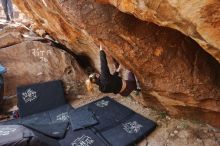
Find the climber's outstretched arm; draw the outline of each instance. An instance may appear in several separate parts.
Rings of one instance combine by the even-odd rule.
[[[106,53],[105,55],[104,49],[103,51],[100,45],[100,56],[101,70],[101,77],[100,75],[101,80],[108,80],[111,74],[110,73],[107,60],[106,57]]]

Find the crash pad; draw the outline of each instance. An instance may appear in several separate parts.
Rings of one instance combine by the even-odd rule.
[[[70,130],[68,131],[65,137],[66,138],[59,141],[61,146],[107,146],[107,143],[96,135],[94,132],[89,129],[85,129],[87,130],[80,130],[76,131]]]
[[[20,111],[20,116],[23,117],[37,113],[53,109],[59,106],[66,104],[65,98],[64,97],[64,93],[63,86],[61,81],[57,80],[58,81],[52,81],[41,83],[34,84],[25,86],[21,86],[17,88],[18,103],[19,113]]]
[[[116,146],[132,146],[140,140],[147,136],[156,128],[156,124],[152,121],[137,114],[134,114],[134,115],[128,118],[125,121],[121,122],[116,126],[109,129],[105,131],[102,131],[101,134],[111,145]]]
[[[70,111],[74,111],[74,109],[71,105],[67,104],[66,104],[64,105],[63,105],[48,111],[46,112],[48,113],[50,118],[52,122],[64,122],[69,121],[69,113]]]
[[[22,125],[28,128],[33,130],[50,137],[53,138],[58,138],[56,139],[60,138],[58,139],[64,138],[66,132],[68,127],[68,122],[62,122],[58,123],[45,123],[41,124],[37,123],[26,123]]]
[[[95,125],[99,123],[98,122],[93,113],[86,108],[80,108],[73,110],[69,111],[69,114],[71,126],[72,130],[84,129]]]
[[[55,108],[55,109],[35,114],[21,118],[19,124],[20,124],[33,130],[48,136],[55,138],[62,138],[64,137],[68,127],[69,123],[69,111],[74,110],[69,104],[68,104]]]
[[[50,145],[57,146],[60,144],[54,140],[49,138],[45,138],[44,136],[40,134],[36,135],[33,131],[23,126],[19,125],[0,125],[0,145],[11,146],[9,145],[18,146],[25,146],[29,145],[40,146],[46,146]]]
[[[102,131],[106,129],[110,128],[114,125],[123,120],[127,117],[135,113],[130,109],[122,105],[109,97],[105,97],[101,99],[93,102],[81,108],[88,108],[95,116],[99,122],[99,124],[95,125],[94,128],[95,128],[99,131]]]
[[[107,141],[110,145],[117,146],[126,146],[133,145],[140,140],[151,133],[156,127],[156,123],[153,121],[138,114],[127,107],[110,98],[111,97],[105,97],[89,104],[79,108],[87,108],[93,113],[96,118],[98,122],[99,123],[95,125],[90,128],[95,130],[97,134]]]

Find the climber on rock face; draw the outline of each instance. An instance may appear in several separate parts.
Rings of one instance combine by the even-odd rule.
[[[1,104],[3,100],[4,90],[4,85],[3,74],[6,72],[6,68],[4,67],[0,64],[0,104]],[[1,107],[2,107],[2,106],[1,105]]]
[[[137,87],[135,77],[133,73],[129,71],[128,73],[128,77],[127,79],[123,79],[119,76],[120,64],[117,68],[114,74],[111,74],[109,69],[108,64],[104,50],[102,50],[101,44],[100,47],[100,55],[101,69],[101,73],[94,73],[90,75],[88,80],[87,81],[87,86],[88,90],[91,90],[94,83],[95,84],[99,86],[99,90],[104,93],[111,93],[118,94],[118,93],[123,96],[128,96],[132,91],[137,89]]]
[[[6,16],[6,20],[9,21],[13,21],[14,17],[13,6],[11,0],[1,0],[2,5]]]

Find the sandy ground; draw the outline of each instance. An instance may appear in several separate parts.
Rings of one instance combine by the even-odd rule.
[[[217,129],[209,125],[196,121],[192,121],[181,119],[176,119],[172,118],[164,112],[155,111],[155,110],[148,108],[144,107],[139,103],[133,99],[137,95],[133,94],[132,93],[133,98],[131,97],[122,97],[118,95],[109,94],[109,96],[113,98],[120,103],[130,108],[136,112],[144,116],[145,117],[157,122],[158,125],[155,131],[138,144],[136,145],[139,146],[220,146],[220,129]],[[74,107],[78,107],[96,100],[101,98],[106,95],[100,94],[99,95],[85,96],[78,96],[78,99],[71,102]]]

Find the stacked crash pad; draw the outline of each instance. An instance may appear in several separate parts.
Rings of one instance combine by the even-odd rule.
[[[14,120],[1,123],[1,126],[7,126],[18,125],[30,130],[33,136],[44,144],[54,146],[54,145],[69,146],[126,146],[133,145],[140,140],[151,133],[155,129],[156,125],[154,122],[136,113],[130,109],[122,105],[109,97],[103,97],[103,98],[76,109],[73,108],[65,102],[63,89],[61,81],[52,81],[49,82],[20,87],[17,88],[18,98],[18,105],[21,117],[21,118]],[[0,130],[0,141],[3,138]]]

